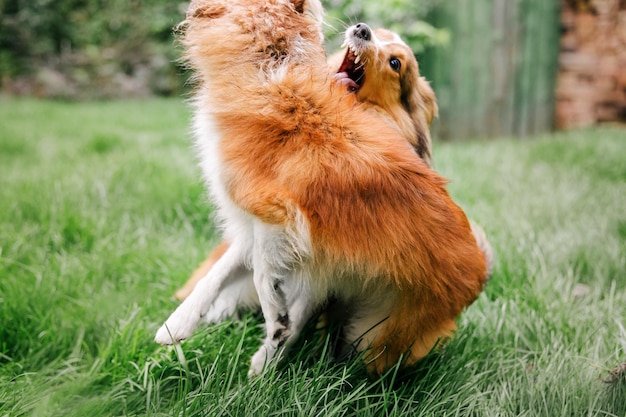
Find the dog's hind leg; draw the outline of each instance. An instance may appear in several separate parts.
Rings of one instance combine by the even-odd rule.
[[[262,311],[265,321],[266,334],[263,344],[253,356],[251,360],[251,366],[249,372],[249,376],[257,375],[261,373],[266,363],[270,361],[283,346],[289,337],[290,327],[290,319],[285,298],[281,288],[281,283],[286,277],[269,273],[255,263],[254,270],[254,283],[257,290]]]
[[[157,332],[154,340],[162,344],[173,344],[189,337],[208,311],[219,294],[225,283],[234,272],[244,264],[246,246],[244,242],[234,242],[215,264],[206,276],[200,280],[192,292],[170,316]]]
[[[283,351],[296,339],[304,324],[310,316],[314,303],[307,296],[296,295],[296,271],[298,263],[301,259],[296,248],[288,235],[279,228],[265,225],[255,229],[255,243],[253,259],[254,281],[265,322],[266,336],[262,345],[252,358],[249,376],[257,375],[261,373],[266,364],[274,358],[280,357]]]
[[[253,356],[251,360],[251,365],[248,376],[252,376],[260,374],[263,370],[264,366],[271,360],[279,360],[283,354],[298,338],[308,320],[311,318],[313,312],[318,305],[310,298],[305,294],[297,297],[288,308],[285,314],[281,314],[281,310],[276,308],[276,306],[267,306],[262,312],[266,318],[266,329],[267,333],[262,345],[259,349]],[[271,320],[272,317],[276,317],[276,320]]]

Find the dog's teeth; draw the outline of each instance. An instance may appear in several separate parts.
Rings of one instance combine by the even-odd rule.
[[[346,39],[341,45],[341,46],[339,47],[344,48],[348,46],[348,40]]]
[[[361,59],[360,55],[357,55],[355,59],[354,63],[357,64],[359,63]]]

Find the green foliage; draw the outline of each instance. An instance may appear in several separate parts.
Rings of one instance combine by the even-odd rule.
[[[181,3],[160,0],[146,3],[141,0],[36,0],[32,1],[6,0],[0,4],[0,78],[5,80],[26,75],[36,86],[30,87],[45,95],[89,97],[125,95],[144,95],[151,92],[166,94],[179,91],[183,77],[177,77],[178,68],[174,63],[178,55],[172,37],[172,27],[182,19]]]
[[[60,53],[67,49],[81,49],[95,45],[110,45],[125,42],[133,45],[137,42],[144,42],[151,37],[159,41],[169,41],[172,26],[181,19],[181,13],[178,3],[154,0],[147,5],[142,0],[36,0],[30,1],[6,0],[1,4],[3,24],[2,38],[5,42],[3,46],[9,44],[9,38],[13,44],[28,48],[24,55],[43,56],[49,54]]]
[[[337,363],[317,334],[308,331],[286,364],[250,381],[246,376],[250,356],[260,344],[260,319],[253,316],[201,329],[178,348],[164,348],[153,343],[154,332],[176,305],[171,295],[219,238],[208,219],[211,211],[188,137],[189,110],[177,100],[72,103],[0,99],[0,399],[0,416],[115,416],[119,415],[192,416],[625,416],[626,386],[621,369],[626,360],[626,185],[624,129],[608,127],[537,137],[524,142],[509,140],[435,144],[434,156],[436,168],[451,180],[450,192],[468,215],[484,227],[497,253],[495,272],[483,295],[460,316],[458,333],[443,349],[407,372],[394,369],[380,381],[367,381],[355,359]]]

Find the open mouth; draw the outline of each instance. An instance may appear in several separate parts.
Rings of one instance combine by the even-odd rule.
[[[336,80],[340,82],[342,85],[346,86],[349,91],[356,93],[363,85],[365,78],[365,69],[360,57],[350,45],[348,45],[347,51],[343,61],[335,76]]]

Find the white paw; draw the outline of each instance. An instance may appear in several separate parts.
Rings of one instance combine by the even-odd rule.
[[[200,321],[201,317],[198,313],[191,312],[187,312],[179,308],[168,318],[164,325],[160,327],[155,336],[155,341],[161,344],[168,345],[177,343],[191,336]]]
[[[251,364],[250,368],[248,372],[248,377],[251,378],[259,375],[262,373],[266,363],[269,359],[267,350],[266,350],[265,346],[261,346],[257,352],[252,356],[251,360]]]

